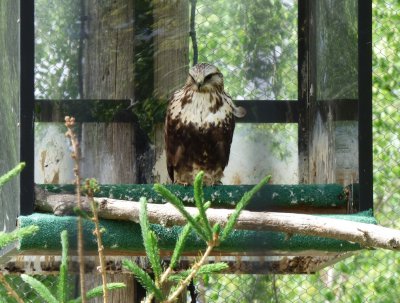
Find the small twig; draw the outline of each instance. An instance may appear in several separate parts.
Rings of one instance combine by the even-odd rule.
[[[100,267],[99,269],[101,273],[102,278],[103,294],[103,302],[108,303],[108,292],[107,283],[106,266],[106,262],[104,252],[104,247],[102,243],[102,235],[101,237],[102,232],[100,227],[97,202],[94,201],[94,192],[93,185],[90,180],[86,180],[87,197],[90,202],[91,207],[93,215],[92,220],[95,224],[95,228],[94,235],[96,236],[98,248],[98,252],[100,263]]]
[[[0,283],[4,286],[7,291],[8,294],[12,297],[19,303],[24,303],[24,302],[11,286],[9,284],[6,280],[3,274],[0,271]]]
[[[201,266],[205,263],[209,255],[215,247],[215,242],[210,242],[212,243],[209,243],[206,251],[200,260],[197,262],[192,266],[190,274],[183,280],[178,288],[171,295],[164,303],[173,303],[178,297],[187,287],[191,281],[195,276],[199,270]]]
[[[166,269],[168,270],[165,270],[160,279],[160,285],[164,285],[163,284],[167,279],[169,276],[173,271],[173,270],[170,266]]]
[[[65,135],[70,139],[73,151],[71,155],[75,163],[74,168],[75,181],[76,189],[76,194],[77,206],[80,211],[82,207],[81,202],[81,194],[80,196],[81,188],[81,184],[80,167],[79,163],[80,159],[79,148],[79,143],[75,133],[74,134],[73,128],[75,124],[75,118],[67,116],[65,118],[65,126],[67,127],[67,131]],[[81,216],[78,216],[78,252],[80,267],[80,286],[82,297],[82,303],[86,303],[86,291],[85,282],[84,253],[83,230],[83,220]]]

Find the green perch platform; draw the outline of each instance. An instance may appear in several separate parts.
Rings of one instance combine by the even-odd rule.
[[[318,237],[297,235],[288,238],[286,234],[278,232],[235,230],[230,237],[215,250],[215,254],[228,255],[264,255],[273,252],[290,252],[294,254],[301,251],[333,252],[337,253],[357,250],[361,249],[360,245],[350,242]],[[46,214],[36,213],[32,215],[19,217],[19,226],[37,225],[40,229],[35,235],[21,239],[19,248],[21,252],[38,251],[54,252],[58,254],[61,250],[60,237],[61,230],[68,230],[71,249],[76,243],[76,217],[66,216],[62,217]],[[139,223],[101,220],[101,226],[106,230],[103,236],[103,243],[108,253],[117,255],[122,254],[140,255],[144,253]],[[175,244],[181,227],[166,228],[160,225],[152,225],[152,228],[156,233],[160,242],[160,248],[164,251],[171,251]],[[377,224],[371,211],[348,215],[326,215],[331,217],[372,224]],[[95,252],[97,248],[95,239],[92,233],[94,228],[92,222],[86,221],[84,227],[84,237],[87,251]],[[205,247],[203,242],[193,234],[188,240],[185,249],[185,253],[197,255],[199,250]]]
[[[349,206],[355,207],[358,203],[355,193],[357,184],[344,187],[338,184],[288,185],[275,185],[267,184],[255,195],[246,209],[254,211],[290,210],[297,209],[302,212],[315,213],[346,213]],[[139,201],[140,197],[146,197],[149,203],[166,203],[153,189],[153,184],[117,184],[115,185],[100,185],[100,191],[95,194],[96,197],[105,197],[124,200],[135,201]],[[221,186],[216,186],[204,187],[204,192],[206,201],[211,201],[214,208],[233,208],[243,195],[243,194],[251,189],[254,185],[225,185]],[[167,185],[165,186],[180,198],[187,206],[193,206],[194,202],[193,197],[193,186]],[[43,189],[49,193],[67,193],[72,194],[76,191],[73,185],[38,185],[38,187]]]

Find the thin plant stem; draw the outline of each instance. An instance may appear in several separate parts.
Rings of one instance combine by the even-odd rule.
[[[90,202],[93,215],[92,221],[93,221],[95,225],[95,229],[94,233],[96,237],[98,246],[98,253],[100,261],[100,270],[102,278],[103,294],[103,302],[108,303],[108,290],[107,285],[106,264],[104,252],[104,247],[102,243],[101,231],[99,221],[98,212],[98,208],[93,198],[93,190],[91,187],[89,179],[86,183],[86,186],[88,190],[87,197]]]
[[[74,134],[73,128],[75,125],[75,118],[67,116],[65,118],[65,125],[67,128],[66,136],[70,139],[73,151],[71,155],[75,163],[74,167],[74,171],[76,191],[77,206],[79,210],[82,210],[81,199],[81,185],[80,166],[80,162],[79,143],[75,133]],[[82,301],[82,303],[86,303],[86,297],[85,274],[84,246],[83,237],[83,218],[79,215],[77,221],[78,229],[78,254],[80,271],[80,286]]]
[[[212,241],[213,242],[209,243],[207,249],[201,259],[192,266],[190,274],[182,281],[180,285],[171,295],[164,303],[173,303],[178,297],[187,287],[191,281],[195,276],[199,270],[200,268],[205,262],[215,246],[214,242]]]

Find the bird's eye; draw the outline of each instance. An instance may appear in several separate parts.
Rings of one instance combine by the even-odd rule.
[[[207,75],[204,79],[204,81],[207,81],[211,79],[213,75],[214,74],[211,74]]]

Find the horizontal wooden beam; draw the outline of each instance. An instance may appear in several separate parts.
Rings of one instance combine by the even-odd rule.
[[[294,256],[290,255],[277,257],[259,256],[255,257],[241,256],[212,256],[208,258],[206,264],[218,262],[227,262],[228,268],[221,273],[228,274],[269,274],[273,273],[280,274],[308,274],[313,273],[346,257],[352,256],[350,253],[336,254],[332,254],[325,255],[314,255]],[[36,254],[29,255],[29,252],[24,252],[6,263],[0,267],[0,271],[7,274],[19,274],[24,273],[45,275],[59,272],[61,262],[61,258],[58,251],[53,253],[51,258],[44,258],[40,256],[49,256],[49,252],[45,250],[44,254]],[[148,259],[143,256],[134,256],[122,255],[120,256],[107,256],[107,265],[106,269],[108,273],[117,274],[115,273],[131,274],[122,267],[122,260],[129,259],[134,262],[147,271],[152,271]],[[86,273],[98,272],[98,258],[96,254],[92,256],[85,256],[85,269]],[[70,253],[69,268],[69,273],[74,274],[79,274],[79,262],[73,251]],[[188,269],[193,263],[196,257],[189,257],[183,256],[177,267],[177,271],[182,271]],[[169,258],[162,258],[165,264],[169,263]]]
[[[63,122],[65,116],[74,116],[77,122],[132,122],[137,120],[131,109],[132,100],[93,100],[79,99],[77,100],[35,100],[35,117],[37,122]],[[251,100],[236,100],[236,104],[244,107],[247,111],[247,115],[243,118],[237,121],[241,123],[298,123],[299,117],[299,103],[295,100],[261,100],[257,101]],[[326,113],[330,112],[331,116],[334,121],[352,120],[358,120],[358,101],[350,99],[338,100],[321,100],[317,102],[317,108],[319,108],[321,113]]]

